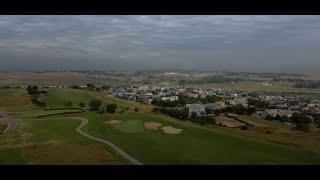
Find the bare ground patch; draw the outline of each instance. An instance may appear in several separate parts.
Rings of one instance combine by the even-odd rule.
[[[158,130],[162,125],[161,123],[157,122],[144,122],[144,125],[145,129],[149,130],[154,131]]]
[[[175,128],[171,126],[164,126],[160,129],[162,129],[164,133],[169,134],[180,134],[182,131],[182,129]]]
[[[103,123],[107,124],[112,125],[123,123],[122,122],[121,120],[117,120],[113,119],[114,120],[108,120]]]
[[[216,119],[216,124],[221,125],[227,127],[234,128],[239,127],[245,124],[243,123],[242,123],[232,118],[231,118],[224,116],[217,116]]]

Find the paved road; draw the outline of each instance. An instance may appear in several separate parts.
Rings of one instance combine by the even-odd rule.
[[[3,130],[2,135],[1,133],[0,137],[6,136],[5,137],[9,135],[15,130],[17,126],[17,122],[16,119],[15,119],[8,115],[9,114],[5,111],[0,109],[0,116],[4,117],[4,118],[7,122],[7,126],[5,130]]]
[[[132,163],[136,165],[143,165],[143,163],[142,163],[130,155],[128,154],[119,147],[109,141],[92,136],[88,134],[87,134],[80,129],[88,124],[88,120],[86,118],[82,118],[78,117],[80,118],[74,118],[81,120],[81,121],[80,125],[76,128],[76,131],[83,136],[84,136],[90,139],[103,143],[107,145],[117,152]]]

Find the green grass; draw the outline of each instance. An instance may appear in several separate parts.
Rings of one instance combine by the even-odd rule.
[[[7,126],[7,124],[1,123],[0,124],[0,135],[1,133]]]
[[[13,91],[10,89],[0,89],[0,97],[3,97],[8,95]]]
[[[55,119],[49,120],[45,119],[41,120],[27,120],[29,121],[25,129],[28,132],[32,134],[32,136],[26,141],[31,143],[38,142],[45,142],[51,140],[64,141],[82,143],[87,143],[92,141],[88,140],[82,136],[75,132],[75,128],[80,124],[80,120],[70,119],[66,118],[64,119]]]
[[[0,150],[0,164],[26,164],[28,161],[36,164],[127,164],[128,162],[117,154],[116,154],[106,146],[86,138],[77,133],[74,129],[80,124],[80,120],[64,118],[52,118],[50,119],[28,120],[23,120],[23,131],[29,133],[28,137],[22,138],[23,140],[18,143],[13,144],[26,144],[30,143],[35,145],[14,149],[4,150]]]
[[[64,103],[65,101],[69,101],[73,103],[73,107],[79,107],[79,103],[85,103],[87,107],[91,99],[95,98],[93,97],[86,92],[85,91],[77,90],[49,90],[47,94],[45,95],[44,100],[45,100],[48,107],[55,108],[64,107]]]
[[[320,164],[320,154],[315,152],[308,151],[303,148],[298,148],[281,145],[225,132],[212,128],[195,125],[190,122],[184,122],[169,119],[163,116],[147,113],[139,113],[109,114],[102,115],[91,112],[76,114],[73,116],[86,116],[89,120],[89,124],[83,130],[94,136],[109,140],[120,147],[133,156],[146,164]],[[55,116],[55,119],[48,117],[37,120],[31,120],[41,115],[54,114],[58,112],[73,111],[78,110],[52,110],[48,111],[38,110],[28,110],[26,106],[25,110],[17,108],[14,117],[18,117],[20,123],[16,132],[20,135],[14,136],[18,143],[44,143],[50,141],[56,141],[66,143],[73,143],[85,145],[91,145],[96,143],[76,133],[75,129],[81,121],[69,118],[64,115]],[[47,95],[44,97],[49,107],[54,108],[64,107],[64,101],[69,101],[73,102],[73,106],[77,108],[80,101],[88,104],[91,99],[96,98],[93,93],[80,90],[49,90]],[[164,134],[161,130],[157,131],[150,131],[144,130],[143,125],[144,121],[155,121],[159,122],[164,126],[172,126],[183,130],[181,134],[175,135]],[[19,149],[13,150],[0,150],[0,163],[12,162],[14,164],[23,163],[23,160],[18,161],[21,154]],[[123,124],[113,125],[108,125],[103,122],[111,119],[123,120]],[[100,98],[104,103],[112,101],[101,96]],[[129,103],[123,105],[132,107]]]
[[[129,120],[125,122],[117,125],[115,125],[115,128],[123,132],[133,133],[138,132],[142,132],[144,131],[143,122],[140,120]]]
[[[9,149],[5,150],[0,150],[0,165],[13,165],[26,164],[22,156],[21,151],[20,149]]]
[[[138,159],[147,164],[307,164],[320,163],[320,155],[316,153],[292,148],[260,141],[253,139],[212,130],[191,126],[185,123],[173,122],[159,116],[143,114],[121,115],[111,115],[105,116],[89,113],[88,116],[90,123],[86,129],[90,134],[110,140]],[[182,133],[178,135],[169,135],[159,131],[154,132],[146,131],[128,134],[123,132],[116,127],[111,125],[104,125],[103,121],[110,118],[130,121],[139,119],[142,121],[157,121],[165,125],[169,125],[183,129]]]

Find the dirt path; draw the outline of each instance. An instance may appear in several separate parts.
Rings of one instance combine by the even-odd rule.
[[[17,123],[16,119],[15,119],[8,115],[9,114],[5,111],[0,109],[0,116],[4,117],[5,121],[6,119],[7,125],[6,130],[5,128],[0,136],[1,137],[6,137],[12,133],[16,128],[17,127]]]
[[[107,140],[102,139],[92,136],[88,134],[87,134],[80,129],[88,124],[88,119],[79,117],[76,118],[73,119],[77,119],[81,120],[81,121],[80,125],[76,128],[76,132],[77,132],[81,135],[93,140],[96,141],[103,143],[107,145],[117,152],[126,159],[130,161],[132,163],[136,165],[143,165],[143,163],[142,163],[130,155],[128,154],[119,147]]]

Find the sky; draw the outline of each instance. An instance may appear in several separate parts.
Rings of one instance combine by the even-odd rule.
[[[78,16],[30,16],[10,16],[0,15],[0,71],[25,71],[88,70],[201,70],[209,71],[264,72],[313,73],[317,73],[320,68],[320,16],[246,16],[242,15],[236,16],[189,16],[185,15],[177,16],[166,15],[162,16]]]

